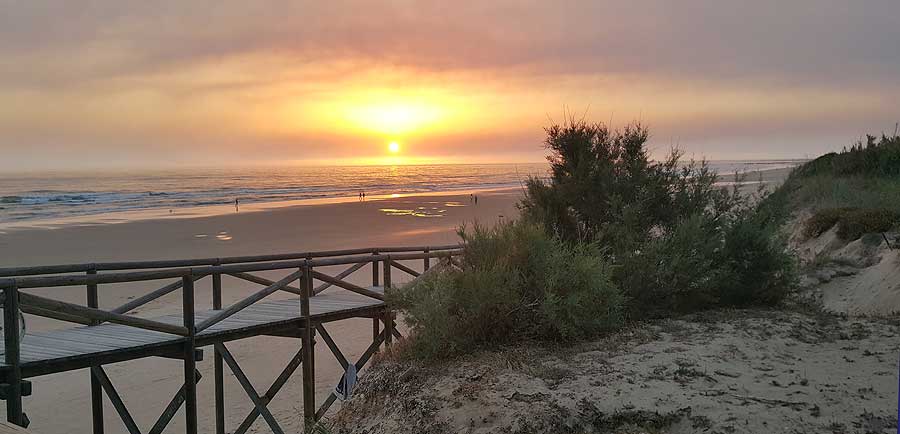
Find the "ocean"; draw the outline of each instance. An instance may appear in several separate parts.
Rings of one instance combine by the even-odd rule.
[[[233,204],[237,198],[241,204],[292,202],[317,199],[322,200],[355,197],[363,190],[369,198],[387,195],[461,191],[517,187],[530,176],[546,176],[548,168],[546,163],[528,164],[484,164],[312,167],[189,168],[181,169],[92,172],[37,172],[13,174],[0,174],[0,223],[37,222],[42,220],[101,215],[126,211],[169,210]],[[721,174],[788,167],[798,163],[793,160],[741,160],[737,161],[709,161],[710,166]]]

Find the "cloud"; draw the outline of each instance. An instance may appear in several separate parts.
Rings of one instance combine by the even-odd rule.
[[[265,143],[294,142],[318,157],[336,149],[345,154],[356,148],[332,144],[366,139],[315,127],[340,128],[314,110],[333,106],[371,89],[428,94],[442,88],[456,104],[470,108],[455,130],[420,139],[442,144],[433,153],[455,147],[464,151],[488,138],[497,141],[495,152],[507,152],[519,141],[540,142],[540,125],[567,106],[606,119],[644,118],[658,129],[658,138],[703,141],[716,155],[714,143],[775,141],[806,136],[833,142],[891,123],[898,116],[900,89],[900,4],[895,0],[872,0],[857,3],[835,0],[760,1],[668,0],[535,2],[529,1],[401,1],[259,2],[176,1],[147,2],[104,0],[73,2],[0,0],[0,117],[0,149],[21,157],[23,143],[49,150],[50,143],[91,152],[128,142],[137,150],[189,145],[201,149],[226,144],[236,155]]]

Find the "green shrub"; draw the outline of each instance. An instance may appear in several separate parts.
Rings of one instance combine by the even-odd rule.
[[[526,196],[519,206],[525,218],[542,225],[547,231],[564,239],[599,243],[615,253],[626,254],[651,238],[656,230],[673,228],[681,220],[706,209],[713,213],[721,212],[729,202],[729,193],[715,186],[716,174],[703,162],[681,163],[681,151],[673,150],[664,161],[652,161],[646,145],[650,132],[640,124],[631,124],[621,131],[613,131],[603,124],[591,124],[584,121],[570,120],[567,124],[547,127],[545,145],[552,152],[548,159],[551,166],[550,179],[530,178],[526,184]]]
[[[572,245],[549,236],[539,227],[521,222],[509,222],[490,228],[475,224],[470,231],[464,227],[459,233],[466,243],[460,263],[462,268],[434,272],[408,285],[388,292],[388,301],[404,313],[404,320],[410,327],[414,338],[411,343],[414,354],[428,358],[452,355],[478,347],[526,338],[571,340],[590,336],[620,324],[623,299],[611,281],[609,268],[595,247],[586,244]]]
[[[892,230],[900,220],[900,213],[894,211],[883,209],[854,209],[845,213],[838,223],[838,229],[837,234],[841,239],[849,241],[858,239],[866,233],[885,232]]]
[[[629,300],[629,311],[634,317],[663,316],[713,307],[774,303],[791,289],[793,272],[784,241],[778,238],[776,228],[787,217],[785,193],[770,197],[759,190],[755,196],[742,193],[737,184],[730,188],[716,186],[717,174],[703,162],[681,162],[682,153],[674,149],[664,161],[651,161],[646,144],[650,132],[637,123],[619,131],[611,131],[604,125],[571,120],[567,124],[548,127],[546,145],[550,152],[551,174],[548,180],[533,178],[526,185],[526,198],[519,204],[525,218],[542,226],[547,232],[565,239],[599,244],[615,269],[614,280]],[[740,249],[741,242],[748,245],[746,252]]]
[[[837,225],[837,236],[846,241],[853,241],[868,233],[886,232],[895,228],[900,221],[900,213],[886,209],[863,209],[847,207],[843,208],[832,208],[817,210],[804,224],[803,234],[808,238],[816,237]]]
[[[801,166],[796,172],[797,177],[808,177],[825,175],[835,177],[857,176],[878,177],[889,177],[900,176],[900,136],[887,136],[883,135],[879,138],[872,135],[867,135],[865,143],[860,141],[839,153],[832,153],[826,154]]]
[[[838,153],[829,153],[806,163],[795,169],[786,181],[772,197],[778,197],[785,210],[789,210],[808,207],[818,210],[840,208],[853,208],[878,210],[883,209],[900,212],[900,136],[883,136],[879,138],[868,135],[865,143],[860,142]],[[814,236],[817,227],[829,223],[828,219],[814,223],[810,228],[810,234]]]
[[[627,257],[617,271],[617,281],[621,283],[623,292],[631,300],[630,311],[635,317],[662,317],[720,306],[739,307],[758,305],[774,305],[783,299],[793,288],[795,281],[795,266],[793,258],[786,249],[784,240],[777,236],[777,226],[770,224],[753,212],[746,210],[718,227],[708,216],[696,215],[684,220],[672,231],[648,243],[645,249]]]
[[[685,220],[672,231],[645,244],[644,248],[624,258],[621,265],[617,270],[617,280],[622,286],[623,293],[630,298],[630,313],[636,317],[663,317],[711,307],[718,303],[718,293],[720,278],[715,261],[716,253],[720,246],[720,240],[709,236],[703,217],[698,215]]]
[[[724,231],[724,243],[717,256],[718,267],[720,305],[726,306],[743,307],[757,305],[775,305],[784,299],[797,284],[797,261],[786,248],[786,240],[778,233],[778,227],[765,219],[763,215],[753,212],[746,212],[729,222]]]
[[[853,208],[830,208],[816,211],[804,224],[802,235],[806,238],[812,238],[817,237],[828,231],[838,223]]]

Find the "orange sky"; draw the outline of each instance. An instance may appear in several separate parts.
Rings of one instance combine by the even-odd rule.
[[[661,153],[676,144],[692,155],[716,159],[801,157],[841,147],[867,132],[890,131],[900,116],[900,1],[872,0],[857,4],[835,0],[783,2],[667,1],[606,2],[602,1],[533,2],[403,1],[381,2],[125,2],[99,0],[90,2],[4,2],[0,29],[0,168],[301,163],[345,164],[439,162],[509,162],[542,161],[542,127],[568,113],[621,125],[637,118],[651,126],[652,146]],[[396,156],[386,150],[392,140],[403,146]]]

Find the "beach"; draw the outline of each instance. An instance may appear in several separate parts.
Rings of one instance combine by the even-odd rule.
[[[302,205],[256,204],[248,206],[184,209],[170,215],[147,213],[117,213],[4,227],[0,236],[0,267],[76,263],[222,257],[382,246],[444,245],[458,242],[457,227],[475,222],[490,224],[519,215],[515,205],[523,193],[520,187],[503,189],[409,195],[386,195],[362,201],[356,198],[321,201],[304,201]],[[25,408],[37,433],[90,433],[89,374],[84,370],[33,378],[34,395],[25,399]],[[152,358],[106,366],[108,373],[140,426],[151,426],[182,381],[180,361]],[[256,388],[264,392],[300,345],[297,340],[275,337],[256,337],[227,344]],[[327,328],[349,360],[358,358],[371,341],[371,322],[363,318],[330,323]],[[295,374],[269,407],[285,429],[296,431],[301,427],[301,394],[299,374]],[[168,282],[143,282],[100,286],[100,308],[112,308]],[[253,407],[233,375],[226,369],[226,426],[233,430]],[[325,345],[316,347],[317,403],[328,396],[342,372]],[[181,301],[179,290],[131,313],[149,317],[180,312]],[[209,431],[214,425],[212,381],[201,381],[198,386],[200,406],[199,425]],[[226,306],[261,287],[227,277],[222,281]],[[85,301],[84,287],[37,289],[33,293],[82,305]],[[746,182],[778,183],[791,169],[777,169],[748,175]],[[211,308],[211,287],[208,280],[196,284],[197,309]],[[127,432],[108,401],[105,413],[108,433]],[[32,331],[71,326],[61,322],[31,317],[27,327]],[[212,351],[208,350],[198,367],[204,378],[213,378]],[[369,285],[371,277],[367,267],[346,279],[358,285]],[[183,429],[184,417],[179,412],[168,429],[175,433]],[[267,428],[259,418],[250,432],[267,432]],[[276,281],[282,275],[259,273]],[[402,283],[408,276],[395,277],[395,283]],[[724,175],[721,180],[726,184],[734,179]],[[289,296],[274,293],[273,298]]]
[[[434,194],[337,203],[292,206],[255,211],[243,211],[209,216],[138,220],[112,224],[68,224],[52,228],[8,229],[0,237],[0,266],[142,260],[200,258],[341,249],[372,246],[441,245],[457,243],[456,228],[463,223],[477,221],[489,224],[517,214],[515,204],[522,194],[520,189],[477,191],[478,203],[473,203],[469,194]],[[32,378],[34,393],[24,401],[34,430],[43,434],[90,433],[89,371],[81,370]],[[181,384],[181,361],[151,358],[105,366],[110,376],[140,427],[150,427]],[[227,344],[259,393],[265,391],[300,345],[298,340],[260,336]],[[329,323],[328,329],[348,359],[356,360],[371,342],[371,320],[357,319]],[[301,426],[300,373],[296,373],[269,407],[287,432],[298,432]],[[254,406],[227,368],[225,382],[227,426],[233,430]],[[340,377],[339,366],[325,345],[316,346],[317,402],[325,398]],[[146,282],[139,284],[100,285],[100,307],[111,308],[168,282]],[[204,379],[198,386],[201,432],[208,432],[214,428],[213,381]],[[151,317],[180,311],[180,291],[138,309],[137,315]],[[222,282],[226,305],[262,287],[225,277]],[[33,293],[76,303],[85,303],[84,287],[41,289]],[[196,284],[197,309],[209,308],[212,300],[209,279]],[[107,399],[105,413],[107,433],[127,432]],[[28,328],[35,331],[70,326],[65,323],[29,317]],[[213,378],[212,351],[208,349],[198,368],[205,379]],[[346,279],[361,286],[372,282],[367,267]],[[183,409],[173,420],[166,432],[183,432]],[[261,418],[249,432],[269,432]],[[395,280],[408,278],[399,273]]]

